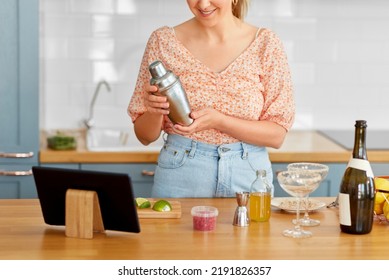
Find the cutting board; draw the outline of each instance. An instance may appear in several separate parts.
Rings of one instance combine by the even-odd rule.
[[[172,211],[162,212],[156,211],[152,209],[153,204],[158,200],[148,199],[151,203],[151,208],[141,209],[137,209],[138,217],[141,219],[145,219],[150,218],[154,219],[163,218],[181,218],[181,203],[178,201],[169,201],[172,207]]]

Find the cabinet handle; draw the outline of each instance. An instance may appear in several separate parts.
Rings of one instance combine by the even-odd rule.
[[[10,171],[0,170],[0,176],[28,176],[33,174],[32,171],[33,170],[19,171]]]
[[[143,175],[141,176],[154,176],[155,172],[153,171],[146,170],[142,170],[141,174]]]
[[[10,153],[0,152],[0,158],[30,158],[34,156],[34,154],[33,152],[21,153]]]

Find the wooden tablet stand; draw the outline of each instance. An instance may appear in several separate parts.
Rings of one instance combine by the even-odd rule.
[[[67,237],[71,237],[91,239],[93,238],[93,232],[103,232],[105,231],[103,222],[97,193],[94,191],[81,190],[73,189],[68,189],[66,193],[66,203],[65,224],[66,228],[65,232]]]

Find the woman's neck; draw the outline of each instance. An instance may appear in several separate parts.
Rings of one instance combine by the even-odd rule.
[[[225,20],[215,25],[211,26],[206,26],[202,24],[194,18],[191,20],[191,24],[193,32],[192,35],[199,40],[203,40],[209,42],[220,43],[225,42],[229,40],[229,38],[233,37],[236,32],[242,28],[244,23],[237,18],[232,16],[232,17]]]

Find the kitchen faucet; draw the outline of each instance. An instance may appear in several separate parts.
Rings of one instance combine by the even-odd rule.
[[[84,120],[84,123],[89,130],[94,125],[95,122],[93,117],[94,115],[94,107],[97,97],[98,93],[99,94],[101,86],[104,84],[109,92],[111,91],[111,89],[109,85],[105,80],[101,80],[98,84],[95,90],[93,97],[91,101],[89,112],[89,118],[86,120]]]

